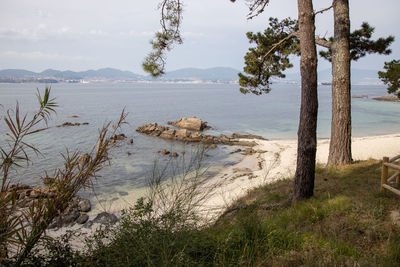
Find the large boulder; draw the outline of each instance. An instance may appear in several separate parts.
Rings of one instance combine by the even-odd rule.
[[[173,129],[170,129],[163,131],[160,135],[161,138],[168,139],[175,139],[175,130]]]
[[[175,134],[177,140],[185,140],[190,134],[187,129],[180,129],[176,131]]]
[[[187,118],[181,118],[180,120],[173,122],[168,122],[169,125],[172,125],[176,127],[186,129],[198,131],[202,131],[210,128],[211,127],[207,126],[207,122],[205,122],[198,118],[193,116],[191,116]]]

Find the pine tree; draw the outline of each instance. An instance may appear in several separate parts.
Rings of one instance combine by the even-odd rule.
[[[392,36],[375,40],[370,40],[375,29],[365,22],[361,26],[361,28],[350,33],[350,24],[347,0],[336,0],[333,5],[335,22],[335,36],[327,40],[323,38],[315,38],[315,43],[329,50],[319,52],[322,57],[332,62],[332,110],[331,137],[328,165],[342,165],[351,163],[351,101],[350,90],[350,60],[357,60],[371,53],[390,54],[391,50],[387,49],[394,40]],[[247,33],[249,42],[256,44],[256,47],[251,47],[245,57],[244,73],[239,74],[240,91],[246,93],[250,92],[256,94],[267,93],[271,90],[270,85],[270,78],[274,77],[285,78],[283,71],[292,66],[289,59],[290,54],[298,55],[300,45],[297,21],[289,18],[279,21],[275,18],[270,18],[269,27],[262,33]]]
[[[386,70],[385,72],[381,71],[378,72],[379,78],[388,86],[387,91],[388,89],[388,93],[397,95],[398,98],[400,98],[400,60],[393,60],[389,62],[385,62],[384,69]]]

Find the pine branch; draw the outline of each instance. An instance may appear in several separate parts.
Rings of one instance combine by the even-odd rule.
[[[331,9],[332,7],[333,9],[333,5],[332,5],[328,7],[320,10],[314,13],[314,16],[318,15],[316,14],[321,14]]]

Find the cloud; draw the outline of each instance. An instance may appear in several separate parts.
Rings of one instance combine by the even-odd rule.
[[[93,29],[89,31],[90,36],[91,35],[98,36],[107,36],[110,34],[106,32],[101,30],[95,29]]]
[[[48,53],[44,53],[39,51],[25,52],[10,51],[0,52],[0,58],[4,59],[8,59],[32,61],[85,61],[90,60],[90,58],[82,56],[72,56],[57,54]]]
[[[45,40],[65,38],[71,39],[79,37],[83,33],[75,32],[68,26],[64,26],[54,29],[49,29],[46,24],[39,24],[33,28],[26,28],[18,29],[14,28],[8,29],[0,28],[0,40],[5,40],[28,41],[43,41]]]

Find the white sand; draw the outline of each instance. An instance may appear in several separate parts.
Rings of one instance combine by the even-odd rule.
[[[258,152],[251,156],[246,156],[244,160],[238,164],[228,168],[215,177],[209,184],[220,182],[221,184],[214,190],[214,194],[206,201],[205,205],[216,215],[221,212],[230,204],[237,199],[245,195],[250,189],[285,178],[293,178],[296,167],[297,140],[273,140],[269,141],[255,140],[259,145],[253,148]],[[387,135],[355,138],[352,139],[352,154],[354,160],[381,159],[385,156],[392,157],[400,154],[400,134]],[[320,139],[317,145],[317,163],[326,164],[329,150],[329,139]]]
[[[257,152],[250,156],[245,156],[243,160],[234,166],[230,166],[208,181],[203,189],[207,193],[207,197],[205,201],[201,212],[204,216],[205,221],[209,222],[224,211],[229,205],[252,189],[262,185],[268,184],[280,179],[293,177],[296,167],[297,140],[273,140],[269,141],[259,140],[253,140],[259,144],[253,149]],[[353,138],[352,143],[352,152],[354,160],[366,160],[371,158],[380,159],[384,156],[392,157],[400,154],[400,134],[376,136],[357,138]],[[318,140],[317,151],[317,163],[326,164],[328,156],[329,146],[329,139]],[[58,230],[49,231],[50,236],[57,237],[69,230],[80,232],[92,233],[96,227],[88,229],[76,225],[72,228],[62,228]],[[108,208],[113,212],[120,209],[129,207],[138,197],[133,191],[125,200],[126,207],[120,202],[115,206]],[[72,242],[79,249],[83,242]],[[96,210],[90,214],[91,220],[95,217]]]

